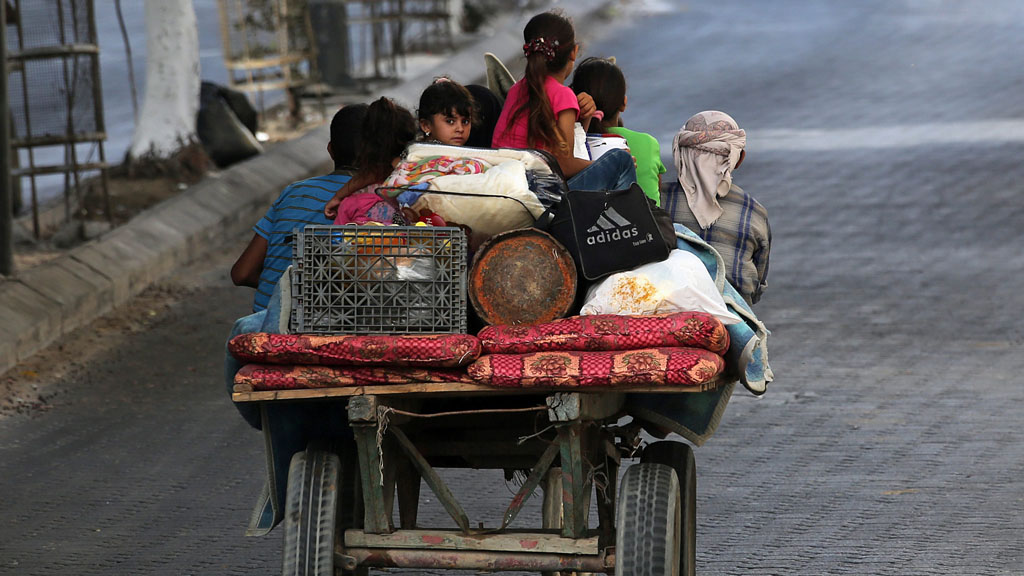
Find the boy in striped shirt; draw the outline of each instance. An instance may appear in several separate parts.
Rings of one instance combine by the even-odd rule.
[[[255,233],[249,244],[232,267],[231,278],[235,285],[256,288],[253,306],[253,312],[265,310],[274,288],[281,276],[292,260],[292,246],[290,239],[295,229],[301,229],[310,224],[328,225],[333,223],[323,213],[325,204],[352,177],[357,152],[360,145],[361,124],[367,108],[365,104],[347,105],[337,112],[332,120],[330,130],[331,139],[327,146],[328,153],[334,162],[334,172],[296,182],[285,188],[266,214],[253,228]]]

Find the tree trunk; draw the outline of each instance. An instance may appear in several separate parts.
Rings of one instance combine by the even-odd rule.
[[[196,142],[195,129],[199,104],[200,80],[197,22],[192,0],[147,0],[145,7],[147,54],[144,101],[136,126],[129,154],[132,159],[169,159],[182,148]]]

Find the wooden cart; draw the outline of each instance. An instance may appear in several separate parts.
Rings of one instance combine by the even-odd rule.
[[[284,521],[284,575],[332,575],[385,567],[446,569],[597,572],[624,575],[694,574],[696,521],[696,473],[692,449],[682,442],[662,441],[642,445],[640,423],[628,418],[623,389],[509,389],[462,383],[424,383],[420,384],[255,392],[237,386],[233,396],[235,402],[344,402],[355,445],[314,439],[290,461]],[[447,467],[521,471],[526,476],[499,523],[474,523],[435,469]],[[416,524],[421,477],[457,525],[456,529],[422,528]],[[543,492],[542,527],[526,531],[507,528],[538,487]],[[676,394],[704,391],[726,383],[724,378],[700,387],[678,388],[654,387],[632,388],[628,391]],[[596,498],[597,529],[588,528],[591,497]],[[618,480],[622,459],[638,459]],[[399,524],[394,526],[393,511],[397,493]]]

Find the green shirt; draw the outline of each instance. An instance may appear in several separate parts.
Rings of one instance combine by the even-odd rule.
[[[646,133],[639,132],[620,127],[608,128],[608,132],[624,137],[632,155],[636,160],[636,170],[638,183],[648,197],[660,205],[659,176],[667,171],[661,160],[659,143],[654,137]]]

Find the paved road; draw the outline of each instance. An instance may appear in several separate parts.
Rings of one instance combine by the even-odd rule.
[[[826,3],[810,0],[657,2],[584,51],[617,57],[631,84],[626,126],[655,133],[666,147],[673,130],[694,112],[712,107],[728,111],[749,131],[749,157],[735,180],[769,207],[776,240],[768,289],[757,310],[772,330],[772,363],[778,379],[763,399],[737,393],[715,437],[697,451],[699,474],[698,569],[705,574],[1024,574],[1024,434],[1021,415],[1024,336],[1016,317],[1024,302],[1017,285],[1023,277],[1020,182],[1024,174],[1024,69],[1019,68],[1024,6],[1011,0]],[[0,574],[272,574],[278,570],[279,536],[257,541],[240,537],[262,470],[260,438],[237,418],[218,388],[219,346],[231,319],[246,308],[222,276],[239,243],[183,276],[194,296],[153,317],[147,330],[102,334],[122,345],[82,364],[59,388],[50,411],[0,420]],[[495,516],[508,488],[495,475],[465,475],[455,485],[472,496],[470,514]]]

